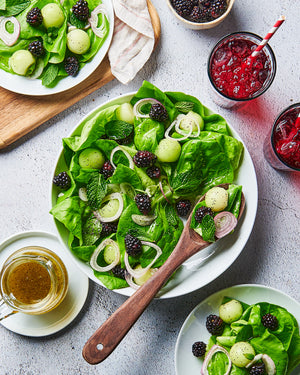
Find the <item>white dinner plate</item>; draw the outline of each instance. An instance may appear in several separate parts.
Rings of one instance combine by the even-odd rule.
[[[243,186],[243,191],[246,203],[244,213],[234,233],[223,238],[189,259],[177,271],[174,277],[167,283],[159,294],[159,298],[168,298],[180,296],[196,290],[206,285],[223,273],[232,264],[242,251],[251,233],[254,223],[256,215],[258,199],[257,182],[256,175],[252,160],[248,151],[244,145],[243,159],[235,183]],[[85,272],[88,277],[100,285],[104,285],[94,275],[93,271],[90,266],[79,259],[68,249],[68,230],[58,221],[54,220],[57,230],[58,236],[64,245],[66,249],[73,257],[78,266]],[[74,129],[71,135],[80,135],[82,126],[80,124],[96,110],[107,108],[112,105],[121,104],[129,101],[134,94],[130,93],[104,103],[104,104],[91,112],[84,118],[80,122]],[[67,169],[62,151],[61,150],[52,174],[50,183],[51,195],[51,209],[56,203],[57,197],[53,187],[52,180],[56,170],[62,171]],[[115,292],[128,296],[132,295],[135,291],[131,288],[127,287],[122,289],[114,289]],[[242,142],[238,133],[231,128],[232,133],[234,137]]]
[[[90,62],[86,63],[82,69],[81,69],[76,77],[68,76],[59,81],[55,87],[49,88],[42,85],[42,81],[39,79],[31,79],[27,77],[12,74],[0,69],[0,86],[10,91],[21,94],[35,96],[40,96],[56,94],[65,91],[74,87],[83,81],[95,71],[95,70],[100,64],[104,58],[109,48],[112,39],[114,26],[114,13],[111,0],[102,0],[102,2],[105,6],[107,10],[107,15],[109,23],[109,32],[103,44],[97,53]]]
[[[64,328],[74,320],[81,310],[86,300],[89,286],[89,280],[87,276],[79,270],[64,249],[57,237],[50,233],[37,231],[29,231],[16,234],[10,237],[0,245],[0,268],[10,254],[21,248],[29,246],[41,246],[53,251],[61,258],[67,269],[69,280],[69,286],[66,296],[59,306],[50,312],[40,315],[30,315],[21,313],[17,313],[8,317],[0,322],[4,327],[14,332],[22,335],[36,337],[47,336],[55,333]]]
[[[248,284],[237,285],[217,292],[207,298],[194,308],[185,321],[179,333],[176,344],[175,351],[175,363],[176,375],[199,375],[203,361],[192,354],[192,346],[194,342],[199,341],[208,342],[210,335],[207,330],[205,324],[207,316],[211,314],[219,314],[218,309],[222,301],[224,296],[226,296],[239,300],[248,304],[252,304],[262,302],[267,302],[281,306],[287,309],[296,319],[300,324],[300,304],[294,299],[282,292],[273,288],[261,285]],[[300,371],[299,366],[289,375],[299,375]]]

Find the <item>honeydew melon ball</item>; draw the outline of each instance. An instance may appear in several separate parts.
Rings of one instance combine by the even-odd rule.
[[[243,312],[243,308],[240,302],[236,300],[232,300],[222,305],[219,308],[219,315],[220,317],[224,322],[229,324],[239,319],[241,316]]]
[[[42,15],[43,19],[43,23],[46,28],[55,27],[59,28],[63,23],[65,19],[62,9],[55,3],[48,3],[48,4],[44,6],[41,10]]]
[[[231,359],[233,364],[239,367],[244,367],[250,363],[256,354],[254,349],[251,344],[247,343],[249,342],[244,342],[240,341],[242,342],[235,343],[230,350],[229,354],[230,358]]]
[[[157,157],[160,162],[173,162],[177,161],[180,155],[181,151],[181,146],[179,142],[175,140],[165,138],[160,141],[160,142],[157,147],[155,153]]]
[[[117,214],[119,207],[120,204],[118,199],[111,199],[104,203],[104,205],[98,210],[99,214],[103,217],[108,218],[115,216]]]
[[[196,132],[198,130],[197,123],[201,131],[204,127],[204,122],[201,116],[195,112],[191,111],[189,111],[181,121],[179,125],[179,128],[188,132],[189,132],[191,127],[192,127],[192,132]]]
[[[103,155],[100,150],[92,148],[87,148],[80,153],[79,158],[79,165],[83,168],[87,168],[98,169],[102,168],[103,165],[105,161],[105,159]]]
[[[13,71],[17,74],[24,76],[28,71],[31,66],[35,63],[35,59],[31,53],[29,51],[21,49],[14,52],[10,59],[10,66]]]
[[[116,116],[118,120],[126,122],[130,124],[134,124],[134,117],[133,108],[130,103],[122,103],[116,110]]]
[[[103,252],[103,256],[106,263],[109,264],[113,263],[116,259],[118,257],[118,253],[119,251],[116,247],[111,245],[107,245],[104,250]]]
[[[214,187],[208,191],[205,196],[205,201],[207,206],[211,208],[214,212],[218,212],[224,210],[226,207],[228,203],[228,193],[226,189],[219,187]]]
[[[67,35],[67,45],[70,51],[76,54],[80,55],[86,53],[90,47],[90,39],[88,35],[84,30],[79,29],[75,29],[70,31]]]
[[[133,278],[133,280],[136,284],[140,286],[144,284],[155,272],[155,270],[151,268],[149,269],[148,269],[144,275],[138,278]],[[143,266],[139,265],[135,267],[135,270],[139,270],[143,268],[141,267]]]

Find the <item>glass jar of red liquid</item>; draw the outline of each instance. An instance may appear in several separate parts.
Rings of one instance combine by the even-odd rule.
[[[290,106],[280,113],[276,119],[273,126],[265,140],[263,149],[265,157],[272,167],[276,169],[290,171],[300,171],[300,120],[299,116],[300,112],[300,103],[298,103]]]
[[[213,49],[209,57],[208,64],[208,75],[214,91],[214,101],[219,105],[226,108],[233,107],[257,98],[267,90],[273,81],[276,71],[276,62],[274,54],[269,45],[266,45],[260,53],[255,57],[250,56],[262,40],[262,38],[252,33],[246,32],[236,32],[223,37],[216,45]]]

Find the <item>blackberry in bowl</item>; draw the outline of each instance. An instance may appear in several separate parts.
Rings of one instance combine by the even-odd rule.
[[[208,29],[216,26],[220,24],[227,16],[230,12],[232,8],[233,4],[235,0],[167,0],[168,5],[172,12],[175,16],[182,24],[188,28],[196,30],[204,29]]]

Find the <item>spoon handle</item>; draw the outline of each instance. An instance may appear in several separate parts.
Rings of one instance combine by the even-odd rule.
[[[168,259],[148,281],[142,286],[115,311],[98,329],[89,339],[84,346],[82,354],[85,360],[91,364],[98,364],[110,355],[137,320],[164,284],[178,267],[187,259],[194,254],[208,245],[208,243],[199,244],[192,241],[185,241],[185,235],[180,239],[172,254]]]

